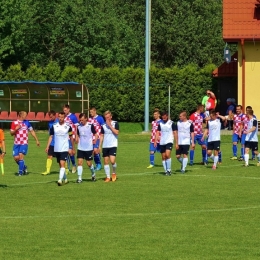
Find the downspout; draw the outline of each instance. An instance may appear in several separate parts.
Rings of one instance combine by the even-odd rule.
[[[245,52],[244,39],[241,39],[241,43],[242,55],[242,105],[244,111],[245,108]]]

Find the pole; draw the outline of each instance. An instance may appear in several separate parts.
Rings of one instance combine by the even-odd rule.
[[[169,84],[168,89],[168,115],[170,119],[170,111],[171,97],[171,88]]]
[[[150,54],[150,10],[150,0],[146,0],[146,26],[145,47],[145,114],[144,131],[147,132],[148,132],[149,128],[149,74]]]

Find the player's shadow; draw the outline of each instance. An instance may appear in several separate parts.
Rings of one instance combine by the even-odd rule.
[[[57,171],[51,171],[49,175],[58,174],[60,173]]]
[[[30,172],[28,172],[25,174],[19,175],[19,173],[15,172],[14,175],[18,177],[21,177],[26,176],[30,174]]]
[[[4,184],[0,184],[0,188],[7,188],[8,186]]]

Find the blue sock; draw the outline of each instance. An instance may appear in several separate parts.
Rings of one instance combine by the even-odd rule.
[[[70,158],[71,162],[73,166],[76,166],[75,160],[75,156],[73,155],[71,155]]]
[[[194,150],[190,150],[190,164],[193,164],[194,156]]]
[[[232,149],[233,147],[233,156],[235,156],[236,158],[237,154],[237,145],[234,145],[234,143]]]
[[[202,149],[202,156],[203,162],[207,162],[207,160],[206,149]]]
[[[241,147],[241,158],[242,156],[244,160],[244,149],[245,148]]]
[[[252,158],[255,158],[255,154],[252,150]]]
[[[155,158],[154,154],[150,154],[150,164],[153,165],[154,165],[154,158]]]
[[[24,160],[19,160],[19,174],[23,174],[24,166]]]
[[[218,153],[218,162],[222,162],[222,152],[220,150]]]
[[[94,160],[96,165],[101,164],[100,158],[100,154],[95,154],[94,156]]]

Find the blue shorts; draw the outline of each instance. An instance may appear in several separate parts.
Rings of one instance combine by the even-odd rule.
[[[201,135],[195,135],[194,138],[194,144],[198,143],[200,145],[207,145],[207,143],[205,139],[203,140],[205,141],[201,141],[201,140],[203,136],[203,134],[199,134]]]
[[[232,138],[232,142],[238,142],[236,143],[241,142],[241,139],[238,134],[233,133]]]
[[[245,142],[246,134],[242,134],[241,139],[241,144],[244,145],[245,145]]]
[[[155,144],[151,143],[150,142],[149,151],[158,152],[160,153],[160,145],[158,142],[156,147],[154,147],[154,145]]]
[[[17,156],[21,153],[25,155],[27,154],[28,148],[28,144],[20,145],[18,145],[14,144],[13,149],[13,156]]]
[[[100,140],[101,139],[97,139],[96,143],[94,144],[93,145],[93,149],[98,148],[99,148]]]

